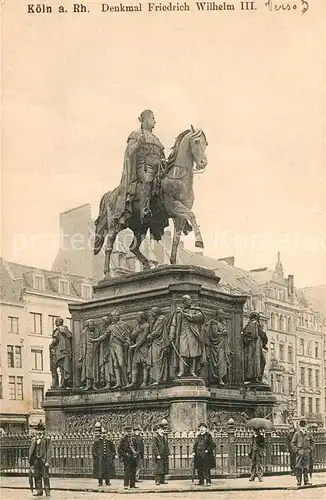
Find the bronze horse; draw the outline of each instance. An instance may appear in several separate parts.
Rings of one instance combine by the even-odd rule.
[[[207,166],[206,149],[208,144],[204,132],[200,129],[196,130],[192,127],[179,134],[168,158],[162,177],[159,181],[159,189],[158,200],[161,213],[167,222],[164,226],[168,226],[168,218],[174,219],[174,233],[170,260],[171,264],[175,264],[181,233],[187,234],[193,228],[195,237],[195,243],[197,247],[203,248],[202,236],[194,214],[191,210],[194,202],[193,181],[194,171],[202,170]],[[113,221],[113,214],[119,192],[119,187],[110,192],[105,193],[100,201],[99,214],[95,222],[95,231],[94,254],[98,254],[102,247],[106,238],[104,273],[106,277],[110,276],[110,260],[114,243],[119,232],[127,228],[133,231],[134,237],[129,249],[139,260],[142,264],[144,269],[150,269],[150,261],[140,252],[140,246],[151,226],[152,220],[144,227],[140,221],[139,205],[136,197],[132,207],[132,214],[123,225],[116,226]],[[154,239],[160,239],[159,235]]]

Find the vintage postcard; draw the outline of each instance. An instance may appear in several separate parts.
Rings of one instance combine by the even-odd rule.
[[[28,490],[57,498],[94,498],[103,490],[113,499],[135,487],[147,498],[179,495],[209,499],[220,493],[226,498],[257,498],[265,488],[271,498],[324,498],[326,481],[326,182],[325,156],[326,78],[325,2],[321,0],[108,0],[48,0],[37,3],[27,0],[1,0],[1,253],[0,468],[4,498],[11,500],[29,496]]]

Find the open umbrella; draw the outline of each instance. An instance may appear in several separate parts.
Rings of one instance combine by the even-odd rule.
[[[246,426],[251,428],[258,429],[262,429],[269,430],[273,429],[273,423],[269,420],[265,418],[253,418],[248,421],[247,420]]]

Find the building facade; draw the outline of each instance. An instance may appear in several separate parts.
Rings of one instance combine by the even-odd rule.
[[[8,262],[0,259],[1,285],[0,307],[1,315],[0,388],[1,405],[0,426],[6,431],[20,431],[43,420],[44,414],[41,405],[45,393],[51,384],[51,375],[49,361],[49,345],[52,340],[52,336],[56,317],[62,317],[66,325],[70,327],[70,319],[68,304],[89,300],[92,296],[92,283],[89,279],[30,267]]]

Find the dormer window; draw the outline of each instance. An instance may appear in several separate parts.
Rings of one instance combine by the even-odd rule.
[[[64,295],[68,295],[69,293],[69,285],[68,281],[64,280],[59,280],[59,293]]]
[[[86,299],[90,299],[91,297],[91,289],[90,285],[87,285],[83,284],[81,289],[81,293],[82,297]]]
[[[38,290],[44,290],[44,277],[41,275],[34,275],[34,288]]]

